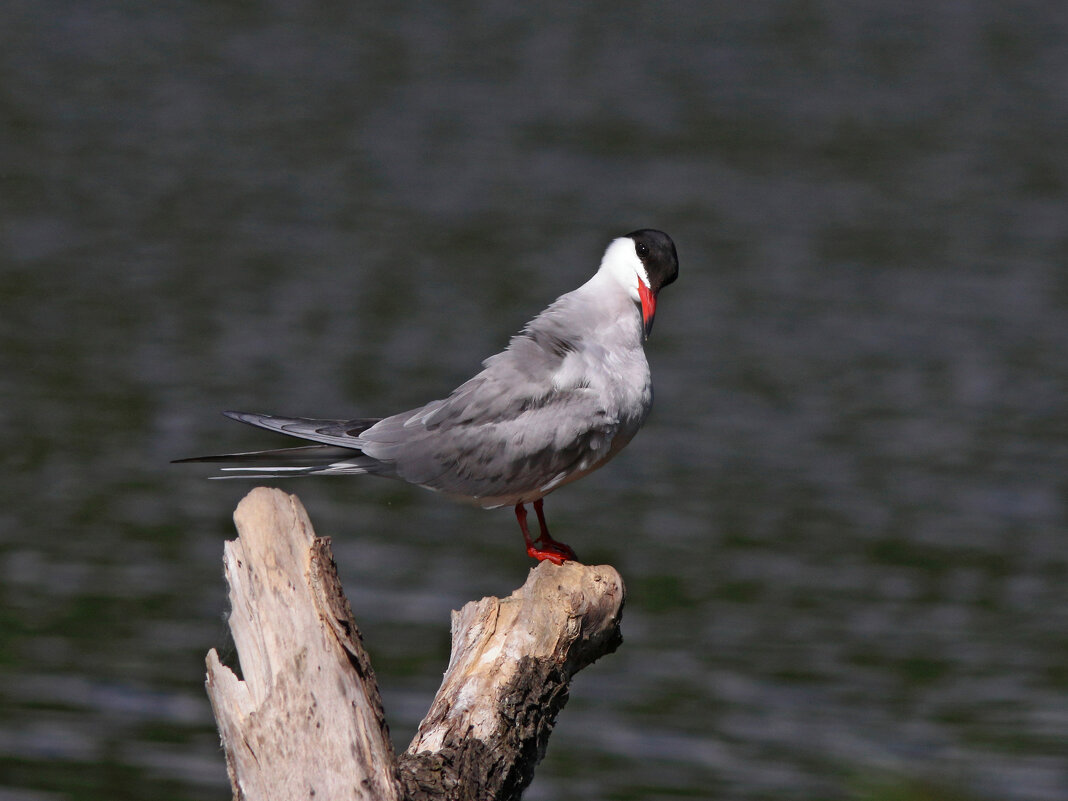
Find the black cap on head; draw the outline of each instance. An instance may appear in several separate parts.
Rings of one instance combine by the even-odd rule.
[[[655,295],[661,288],[675,281],[678,275],[678,258],[674,243],[666,233],[653,229],[641,229],[626,235],[635,242],[635,250],[644,266],[650,282],[650,288]]]

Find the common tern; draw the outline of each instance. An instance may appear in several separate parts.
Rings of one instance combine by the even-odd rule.
[[[557,563],[576,559],[573,549],[550,536],[542,507],[546,494],[601,467],[631,440],[650,413],[653,396],[650,372],[643,346],[653,326],[659,290],[677,279],[678,263],[675,245],[665,232],[644,228],[611,241],[594,276],[577,289],[561,296],[513,337],[505,350],[484,360],[484,369],[444,398],[389,417],[336,420],[287,417],[229,411],[223,413],[234,420],[315,443],[298,447],[175,460],[181,462],[230,462],[242,465],[222,468],[226,477],[275,478],[303,475],[374,475],[403,480],[485,508],[513,506],[530,557]],[[533,505],[541,529],[533,540],[526,524],[528,502]]]

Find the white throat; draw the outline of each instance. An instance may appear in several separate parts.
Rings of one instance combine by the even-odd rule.
[[[637,281],[642,281],[646,287],[651,287],[648,275],[642,262],[635,251],[635,242],[626,236],[612,241],[606,250],[596,277],[610,279],[617,283],[633,301],[640,302]]]

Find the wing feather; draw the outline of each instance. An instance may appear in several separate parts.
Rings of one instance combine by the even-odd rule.
[[[362,451],[383,463],[395,477],[455,496],[481,500],[520,496],[536,498],[569,478],[589,471],[609,457],[619,422],[605,407],[604,398],[589,388],[581,371],[566,370],[566,362],[578,358],[579,344],[573,334],[569,340],[553,326],[542,326],[544,314],[512,339],[506,350],[486,360],[483,371],[457,388],[449,397],[383,420],[366,430],[359,438]],[[561,384],[560,376],[572,376]]]

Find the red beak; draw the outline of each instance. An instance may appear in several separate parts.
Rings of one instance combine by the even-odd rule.
[[[646,340],[651,332],[654,320],[656,307],[656,296],[639,277],[638,282],[638,290],[641,304],[644,333]]]

